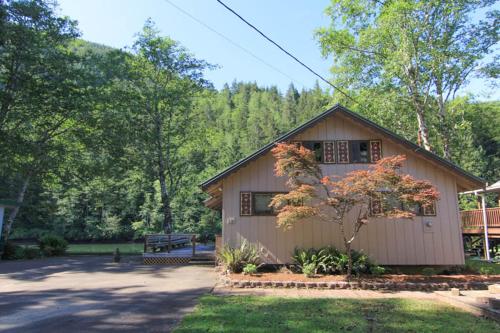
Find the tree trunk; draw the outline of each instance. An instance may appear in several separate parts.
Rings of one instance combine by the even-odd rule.
[[[24,200],[25,194],[29,185],[30,180],[31,176],[29,174],[24,180],[16,198],[16,207],[13,208],[8,217],[7,222],[4,227],[4,242],[6,243],[9,237],[10,233],[12,229],[12,226],[16,218],[19,211],[20,207]]]
[[[347,276],[345,277],[349,280],[351,278],[353,266],[353,263],[351,249],[351,245],[345,238],[344,240],[344,244],[345,248],[348,258]]]
[[[158,174],[160,183],[161,201],[162,201],[163,223],[164,232],[168,234],[172,232],[172,228],[173,222],[171,210],[170,205],[170,199],[165,175],[166,171],[166,165],[165,160],[163,154],[163,139],[162,122],[158,113],[155,118],[155,130],[157,147],[158,167]]]
[[[445,117],[440,111],[438,114],[440,132],[439,134],[441,138],[443,146],[443,155],[445,159],[450,160],[451,160],[451,156],[450,137],[450,132],[447,125]]]
[[[439,134],[441,138],[443,146],[443,154],[445,159],[451,160],[450,134],[448,123],[446,119],[446,106],[441,93],[440,93],[438,97],[438,103],[439,111],[438,109],[439,130],[440,128]]]
[[[339,223],[340,229],[344,243],[344,245],[348,258],[347,276],[345,277],[349,280],[352,274],[352,270],[353,266],[351,248],[351,244],[347,239],[344,227],[344,224],[341,220]]]
[[[173,223],[170,205],[170,200],[166,184],[166,180],[164,167],[162,165],[161,161],[159,164],[159,176],[161,192],[162,210],[164,218],[163,222],[164,232],[168,234],[172,232],[172,225]]]
[[[423,111],[417,108],[418,133],[418,137],[422,141],[418,143],[423,146],[425,150],[432,151],[431,146],[429,140],[428,128],[427,127],[426,122]]]

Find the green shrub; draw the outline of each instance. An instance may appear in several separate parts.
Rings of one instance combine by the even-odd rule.
[[[292,256],[292,259],[295,265],[299,272],[303,272],[304,267],[307,265],[314,264],[315,268],[317,267],[318,258],[317,251],[314,249],[305,249],[295,248],[294,252]]]
[[[375,265],[370,268],[370,272],[371,274],[376,276],[383,275],[386,271],[387,270],[383,267],[376,265]]]
[[[35,259],[40,257],[40,251],[37,247],[33,247],[25,246],[27,247],[22,247],[23,251],[22,255],[23,259]]]
[[[304,249],[296,248],[292,256],[292,259],[296,268],[302,273],[305,266],[313,264],[315,268],[315,273],[320,272],[326,274],[330,274],[334,273],[335,269],[335,264],[336,258],[340,255],[339,251],[332,247],[327,247],[317,250],[312,248],[308,249]]]
[[[246,274],[252,275],[257,273],[257,266],[255,264],[249,263],[245,265],[243,269],[243,273]]]
[[[233,248],[227,245],[222,248],[217,255],[219,261],[223,264],[225,268],[231,272],[236,273],[241,273],[246,264],[251,264],[258,265],[260,262],[260,257],[259,252],[255,246],[249,245],[245,240],[239,248]]]
[[[68,242],[61,237],[53,235],[48,235],[43,237],[39,240],[39,244],[40,250],[45,256],[57,256],[65,254],[68,246]]]
[[[310,264],[305,264],[302,268],[302,273],[307,277],[311,277],[315,275],[317,271],[317,266],[313,263],[308,263]]]
[[[4,251],[1,259],[9,260],[32,259],[38,258],[40,256],[40,252],[37,247],[23,246],[17,245],[11,242],[7,242],[4,247]]]
[[[464,266],[453,266],[443,269],[440,273],[440,274],[447,275],[463,274],[466,270],[466,267]]]
[[[431,267],[427,267],[422,269],[422,274],[426,276],[432,276],[437,274],[435,269]]]
[[[493,267],[485,266],[483,266],[479,268],[479,274],[482,275],[491,275],[495,273]]]
[[[19,256],[20,252],[23,249],[19,246],[9,241],[4,244],[3,250],[2,259],[6,260],[10,260],[21,259],[17,256]]]
[[[304,249],[296,248],[292,256],[293,263],[299,272],[303,272],[306,265],[314,264],[315,269],[315,273],[332,274],[344,274],[347,272],[348,262],[348,254],[340,251],[333,247],[326,247],[317,250],[315,249]],[[354,250],[351,252],[353,263],[353,274],[357,275],[364,274],[377,274],[382,268],[373,263],[366,254]]]

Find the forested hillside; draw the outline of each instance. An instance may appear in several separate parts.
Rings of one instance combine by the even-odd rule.
[[[73,240],[102,239],[127,239],[166,229],[212,235],[220,228],[220,216],[203,207],[204,195],[197,186],[204,180],[287,131],[338,102],[416,142],[418,122],[410,104],[402,103],[397,90],[386,87],[353,86],[349,92],[360,103],[354,103],[318,86],[299,91],[292,85],[285,91],[246,82],[234,82],[217,91],[204,77],[205,71],[217,69],[192,55],[175,41],[158,33],[152,22],[147,22],[133,45],[121,51],[80,40],[76,23],[67,18],[56,17],[51,6],[42,1],[1,3],[0,70],[0,198],[11,198],[21,203],[19,212],[8,211],[4,234],[14,238],[35,238],[45,233],[56,233]],[[455,97],[447,102],[446,114],[450,133],[450,159],[477,175],[496,182],[500,177],[500,102],[480,102],[471,97]],[[428,112],[429,141],[437,153],[443,155],[439,118]]]

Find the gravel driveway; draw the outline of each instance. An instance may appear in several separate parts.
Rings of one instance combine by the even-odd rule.
[[[119,264],[112,263],[109,256],[77,256],[27,261],[0,262],[0,332],[7,332],[139,332],[169,332],[185,314],[191,311],[196,304],[198,296],[211,291],[215,283],[216,275],[212,266],[150,266],[142,265],[137,257],[124,257]]]

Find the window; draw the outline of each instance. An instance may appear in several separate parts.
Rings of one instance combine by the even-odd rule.
[[[421,207],[421,211],[422,215],[427,216],[436,216],[436,202],[433,202],[432,205],[424,207]]]
[[[320,163],[324,162],[323,161],[323,142],[321,141],[305,141],[301,143],[304,147],[310,150],[314,153],[316,161]]]
[[[350,163],[369,163],[370,161],[370,156],[369,149],[370,141],[350,141]]]
[[[257,215],[266,216],[275,216],[277,213],[273,208],[269,206],[273,197],[280,193],[287,193],[285,192],[251,192],[240,192],[240,216],[253,216]]]
[[[292,141],[292,143],[298,146],[302,146],[313,152],[318,163],[325,164],[330,164],[337,163],[341,164],[358,163],[375,163],[382,158],[382,141],[377,139],[378,140],[347,140],[325,141]]]
[[[272,199],[276,194],[277,193],[271,193],[265,192],[267,193],[253,193],[253,214],[256,215],[274,215],[276,214],[273,208],[268,206],[270,203]]]
[[[403,203],[399,199],[395,197],[390,195],[384,196],[371,199],[370,204],[370,215],[374,216],[379,215],[386,211],[394,209],[399,209],[405,211],[411,212],[417,216],[436,216],[436,204],[435,202],[431,205],[427,207],[423,207],[418,204]]]

